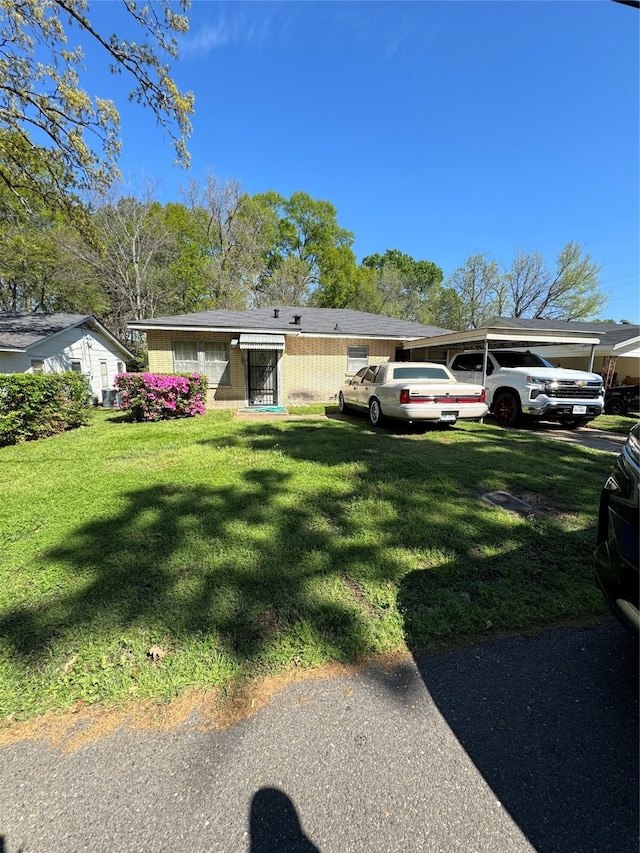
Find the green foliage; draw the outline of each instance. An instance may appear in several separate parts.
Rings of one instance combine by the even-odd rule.
[[[132,81],[131,99],[151,109],[161,126],[170,133],[180,163],[189,163],[185,143],[190,131],[190,118],[193,111],[193,94],[180,92],[160,57],[177,58],[177,44],[173,34],[187,32],[188,20],[167,0],[147,5],[128,2],[115,8],[124,9],[126,22],[132,19],[139,28],[140,41],[126,40],[115,34],[103,35],[91,23],[88,0],[0,0],[0,177],[13,196],[13,214],[29,211],[33,198],[46,199],[49,206],[70,210],[75,205],[74,189],[109,185],[117,175],[116,162],[119,151],[119,114],[112,100],[90,95],[80,86],[85,60],[80,39],[91,39],[103,52],[111,73],[123,73]],[[180,0],[179,8],[185,12],[188,2]],[[31,136],[47,141],[36,146]]]
[[[482,254],[475,254],[466,259],[463,265],[454,271],[446,283],[449,297],[444,307],[447,327],[456,330],[479,328],[493,317],[501,314],[500,297],[502,287],[500,270],[498,264]]]
[[[70,372],[61,374],[20,374],[0,375],[0,446],[51,436],[61,432],[87,423],[89,394],[86,379],[78,374]]]
[[[195,181],[191,181],[186,192],[190,221],[188,242],[190,249],[191,266],[189,271],[198,290],[199,310],[221,308],[242,310],[254,301],[256,284],[264,272],[265,254],[274,243],[278,227],[276,214],[257,197],[252,198],[245,193],[238,182],[233,180],[222,182],[209,174],[203,188]]]
[[[264,253],[264,270],[258,280],[258,304],[282,303],[296,305],[308,304],[313,298],[324,305],[323,294],[333,292],[339,301],[344,301],[345,271],[356,272],[355,257],[350,248],[354,238],[353,233],[338,225],[336,208],[329,202],[313,199],[305,192],[294,192],[288,200],[274,191],[253,197],[254,202],[264,208],[266,218],[276,216],[273,240]]]
[[[382,315],[425,323],[434,323],[437,319],[437,308],[443,274],[441,268],[431,261],[415,259],[396,249],[385,251],[384,255],[376,254],[365,257],[362,262],[362,268],[373,271],[375,292],[371,306],[371,310]]]
[[[563,320],[589,320],[596,317],[607,301],[600,290],[599,279],[600,267],[593,262],[589,254],[583,254],[583,246],[570,240],[557,255],[555,272],[548,268],[542,254],[518,252],[508,268],[502,268],[485,254],[471,255],[448,279],[445,290],[449,295],[443,311],[448,326],[453,329],[468,329],[482,327],[491,319],[498,316]]]

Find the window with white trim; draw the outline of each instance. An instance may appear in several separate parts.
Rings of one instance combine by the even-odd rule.
[[[106,360],[101,360],[99,364],[100,364],[101,389],[110,389],[109,377],[108,364]]]
[[[363,367],[368,366],[369,360],[369,347],[366,345],[355,345],[351,346],[348,346],[347,363],[347,374],[356,373]]]
[[[207,377],[211,386],[230,385],[229,354],[229,347],[227,342],[221,341],[204,341],[174,340],[173,345],[173,352],[174,372],[179,373],[199,373]]]

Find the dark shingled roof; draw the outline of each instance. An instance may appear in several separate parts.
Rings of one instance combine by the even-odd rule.
[[[7,349],[24,350],[59,332],[93,319],[90,315],[85,315],[61,313],[55,314],[32,313],[0,312],[0,347]]]
[[[402,339],[427,337],[448,333],[449,330],[404,320],[348,309],[343,309],[282,306],[241,311],[219,310],[150,319],[129,324],[131,328],[143,329],[164,328],[187,329],[191,327],[227,330],[231,332],[252,331],[264,331],[282,334],[286,333],[337,336],[350,336],[368,338],[393,338]],[[300,319],[298,326],[294,319],[297,315]]]
[[[631,324],[608,323],[579,321],[565,321],[538,319],[529,319],[497,317],[487,323],[488,327],[501,327],[556,331],[580,331],[591,332],[600,336],[601,344],[614,345],[640,336],[640,326]]]
[[[122,349],[124,353],[131,354],[127,348],[104,326],[94,316],[87,314],[58,313],[54,314],[18,312],[0,312],[0,349],[18,351],[24,351],[50,337],[67,329],[85,324],[93,330],[99,330],[111,337]]]

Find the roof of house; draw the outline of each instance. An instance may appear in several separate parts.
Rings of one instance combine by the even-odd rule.
[[[565,321],[538,319],[528,319],[501,317],[497,317],[487,323],[487,327],[502,327],[528,330],[551,331],[582,331],[591,333],[599,336],[601,345],[612,346],[631,339],[636,338],[640,335],[640,326],[631,324],[576,321]]]
[[[128,324],[130,328],[143,330],[162,329],[184,329],[204,331],[210,330],[237,332],[247,331],[269,333],[323,336],[396,339],[401,340],[446,334],[449,330],[413,322],[350,309],[321,308],[282,306],[241,311],[219,310],[150,319]]]
[[[23,352],[51,337],[74,327],[85,325],[94,330],[99,330],[104,334],[126,354],[131,357],[131,353],[103,324],[91,315],[63,313],[52,314],[20,312],[0,312],[0,350]]]

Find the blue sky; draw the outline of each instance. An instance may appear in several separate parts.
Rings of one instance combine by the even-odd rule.
[[[121,111],[123,125],[121,169],[128,179],[159,179],[161,201],[179,200],[179,190],[191,176],[203,183],[209,171],[222,180],[234,178],[251,194],[273,189],[287,197],[298,189],[335,205],[339,224],[353,232],[356,257],[393,248],[441,265],[446,277],[472,253],[484,253],[507,265],[518,250],[542,253],[550,265],[568,240],[578,241],[601,267],[602,288],[611,297],[603,316],[639,322],[639,49],[640,15],[637,10],[606,0],[383,2],[216,2],[195,0],[189,13],[190,33],[181,40],[181,57],[173,72],[180,87],[195,92],[190,174],[172,165],[172,149],[149,113],[124,103],[119,79],[100,75],[89,54],[91,79],[105,84]],[[116,5],[104,1],[93,6],[98,24],[117,29]]]

